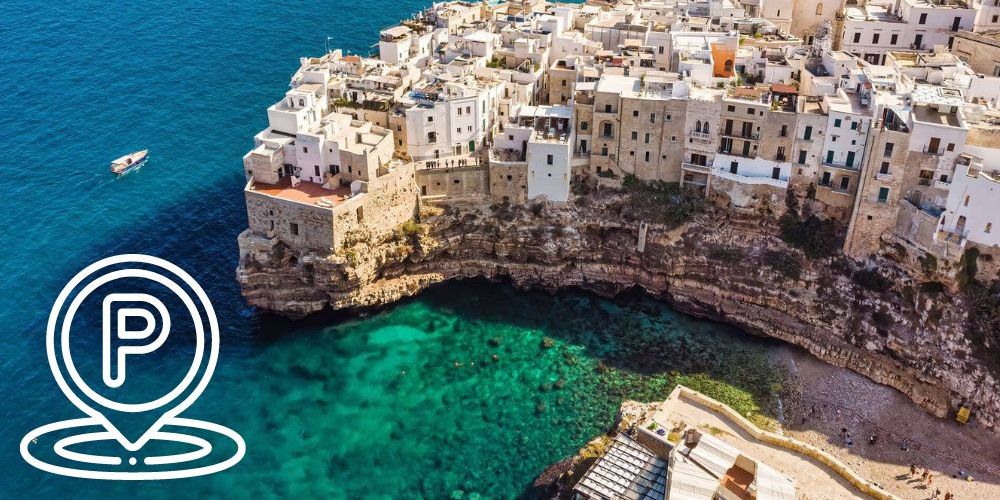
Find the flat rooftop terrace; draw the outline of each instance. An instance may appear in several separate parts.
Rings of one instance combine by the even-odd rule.
[[[327,189],[320,185],[312,182],[304,181],[292,188],[290,178],[285,177],[275,184],[269,184],[253,181],[247,186],[248,190],[274,197],[305,204],[318,206],[322,208],[329,208],[346,200],[351,194],[350,188],[341,186],[334,190]],[[324,203],[330,206],[323,207]]]

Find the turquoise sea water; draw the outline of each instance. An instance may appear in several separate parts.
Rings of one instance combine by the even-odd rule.
[[[774,380],[763,356],[775,346],[714,324],[692,320],[648,299],[634,296],[613,303],[580,294],[519,294],[506,287],[473,282],[439,287],[419,298],[363,318],[334,313],[295,323],[247,310],[233,278],[237,252],[235,237],[245,226],[240,159],[266,121],[266,107],[281,96],[300,56],[321,53],[328,35],[332,45],[366,53],[380,29],[424,6],[423,1],[213,2],[196,1],[115,3],[86,1],[49,2],[5,1],[0,22],[0,160],[4,223],[0,238],[0,324],[3,346],[0,362],[0,497],[91,498],[116,494],[281,497],[511,497],[524,494],[533,477],[551,462],[563,458],[606,429],[623,397],[661,398],[675,381],[700,372],[766,396]],[[195,480],[137,484],[65,479],[33,470],[16,453],[20,437],[39,424],[80,416],[56,388],[44,356],[44,323],[57,292],[74,273],[99,258],[128,251],[165,257],[193,274],[210,295],[222,326],[222,351],[216,377],[189,415],[232,426],[247,439],[248,457],[231,471]],[[118,181],[106,172],[110,159],[141,148],[151,149],[150,164]],[[182,363],[165,354],[161,360],[164,372]]]

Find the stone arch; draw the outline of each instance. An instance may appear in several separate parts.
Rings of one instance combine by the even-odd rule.
[[[823,14],[823,5],[821,2],[817,4],[815,12],[815,15],[819,16]]]

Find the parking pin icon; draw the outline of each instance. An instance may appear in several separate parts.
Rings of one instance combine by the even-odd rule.
[[[51,473],[80,478],[114,480],[151,480],[193,477],[218,472],[236,465],[245,455],[245,441],[234,431],[219,424],[178,417],[180,413],[196,401],[209,382],[218,358],[219,329],[214,310],[205,292],[189,274],[170,262],[146,255],[130,254],[106,258],[85,268],[66,284],[53,305],[46,331],[46,346],[48,361],[57,384],[70,401],[88,417],[46,424],[29,432],[20,443],[21,456],[32,466]],[[108,293],[101,302],[100,383],[113,392],[120,389],[133,374],[129,367],[138,360],[162,348],[170,337],[174,323],[170,313],[189,315],[195,340],[191,366],[177,385],[155,400],[140,402],[121,402],[95,390],[84,380],[73,361],[70,348],[73,320],[88,296],[127,280],[144,280],[172,293],[172,303],[179,301],[184,307],[170,312],[161,298],[147,293]],[[116,440],[121,446],[117,455],[80,451],[85,445]],[[146,423],[135,436],[127,436],[113,420],[126,420],[133,416]],[[180,443],[186,452],[157,455],[155,449],[162,443]]]

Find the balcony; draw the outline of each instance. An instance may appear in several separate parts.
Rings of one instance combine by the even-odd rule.
[[[751,133],[747,134],[742,132],[737,133],[732,131],[723,131],[721,135],[725,137],[734,138],[744,140],[759,140],[759,133]]]
[[[709,133],[697,132],[693,131],[689,133],[691,139],[698,142],[709,143],[714,142],[712,137]]]
[[[839,164],[831,162],[824,161],[822,162],[822,166],[824,167],[847,171],[850,172],[857,172],[859,167],[849,166],[845,164]]]
[[[875,174],[875,178],[878,180],[885,181],[890,181],[893,179],[893,175],[890,173],[883,173],[879,172]]]
[[[933,184],[935,188],[945,190],[950,190],[951,184],[949,181],[935,180]]]
[[[941,156],[943,155],[945,151],[941,148],[939,147],[934,149],[930,149],[927,145],[922,148],[922,153],[930,155]]]
[[[684,170],[699,173],[707,174],[711,172],[711,166],[700,165],[684,162],[682,162],[681,166],[683,171]]]

